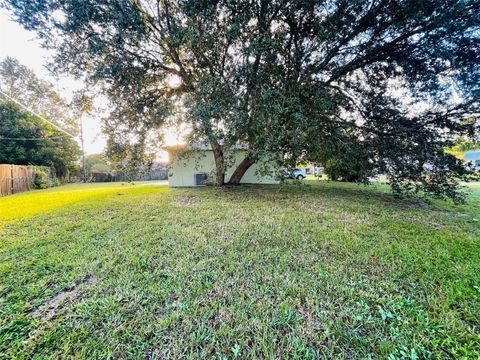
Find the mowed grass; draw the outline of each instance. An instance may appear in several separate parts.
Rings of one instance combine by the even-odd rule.
[[[166,186],[100,185],[78,185],[28,193],[0,199],[0,356],[7,358],[112,358],[207,359],[410,358],[480,358],[480,187],[471,187],[467,204],[459,206],[441,202],[426,206],[420,203],[395,199],[380,186],[367,187],[345,184],[310,181],[304,185],[244,186],[234,188],[170,189]]]

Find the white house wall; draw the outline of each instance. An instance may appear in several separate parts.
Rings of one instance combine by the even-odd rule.
[[[209,181],[214,181],[215,164],[212,150],[191,150],[186,157],[181,151],[170,152],[171,160],[169,170],[169,186],[174,187],[190,187],[194,186],[194,172],[201,172],[207,173]],[[262,176],[257,174],[257,170],[263,165],[255,162],[247,171],[242,178],[241,183],[268,184],[276,184],[278,181],[273,174],[269,176]],[[247,151],[239,150],[235,150],[232,155],[232,161],[234,161],[234,165],[229,167],[226,172],[225,181],[228,181],[234,170],[245,157]],[[274,170],[273,166],[270,167]]]

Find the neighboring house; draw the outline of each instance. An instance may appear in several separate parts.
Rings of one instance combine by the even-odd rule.
[[[464,154],[463,161],[471,166],[476,170],[480,171],[480,150],[471,150],[473,151],[468,151]]]
[[[321,166],[309,163],[310,164],[305,165],[305,169],[307,174],[312,175],[316,177],[320,176],[323,172],[323,168]]]
[[[169,154],[169,173],[168,178],[170,187],[189,187],[202,186],[209,183],[213,183],[215,179],[215,164],[213,152],[208,146],[201,145],[193,146],[178,145],[164,148]],[[278,169],[274,161],[264,161],[253,164],[247,171],[242,178],[241,183],[262,184],[275,184],[279,182],[277,177]],[[247,151],[239,147],[226,152],[226,157],[231,165],[227,167],[225,178],[225,182],[227,182],[239,163],[245,158]]]
[[[306,173],[306,174],[313,175],[315,172],[315,165],[310,163],[304,166]]]

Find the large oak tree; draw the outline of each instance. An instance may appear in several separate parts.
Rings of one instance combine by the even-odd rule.
[[[386,174],[395,191],[427,192],[436,196],[458,198],[457,179],[465,174],[462,164],[443,150],[458,136],[474,133],[479,112],[480,0],[425,0],[238,0],[7,0],[6,4],[27,29],[36,29],[47,45],[57,49],[56,65],[59,69],[83,76],[102,86],[115,105],[109,128],[129,131],[138,141],[145,141],[149,132],[168,124],[179,112],[192,129],[191,141],[208,141],[215,155],[217,184],[224,184],[229,149],[242,141],[250,151],[228,181],[235,184],[255,161],[272,153],[282,153],[283,159],[294,161],[300,157],[315,159],[326,157],[323,149],[360,149],[365,168],[364,179],[371,175]]]

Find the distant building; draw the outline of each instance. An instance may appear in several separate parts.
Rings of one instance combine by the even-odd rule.
[[[309,163],[304,166],[307,174],[312,175],[316,177],[320,177],[323,172],[323,167],[310,163]]]
[[[313,175],[314,175],[315,171],[315,165],[309,163],[304,166],[306,173],[306,174]]]
[[[215,168],[215,164],[213,152],[209,147],[204,145],[190,146],[181,145],[168,147],[165,149],[169,154],[169,175],[168,173],[169,186],[174,187],[188,187],[203,186],[206,184],[214,182]],[[262,184],[275,184],[279,182],[277,178],[278,168],[274,161],[269,162],[268,161],[254,163],[246,172],[242,178],[241,183]],[[231,155],[231,161],[227,160],[227,164],[231,162],[226,171],[225,181],[229,181],[228,180],[238,165],[245,157],[247,153],[246,149],[239,147],[228,151],[227,157]],[[270,173],[265,176],[265,172]],[[264,170],[271,169],[268,171]]]
[[[475,170],[480,171],[480,151],[478,150],[473,150],[471,151],[467,151],[463,157],[463,161],[474,168]]]

